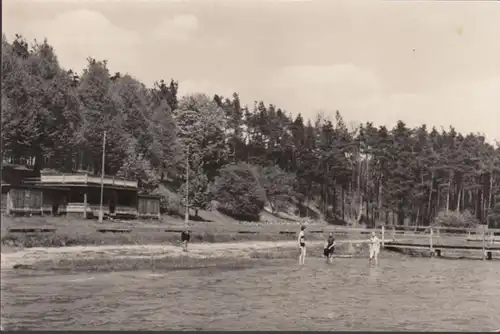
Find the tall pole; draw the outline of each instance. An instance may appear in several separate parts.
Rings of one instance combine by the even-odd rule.
[[[483,224],[482,242],[483,259],[484,261],[486,258],[486,252],[485,247],[486,249],[485,245],[486,243],[485,237],[486,239],[486,226],[487,225]]]
[[[103,136],[102,155],[102,161],[101,180],[101,186],[100,203],[99,218],[99,222],[102,223],[103,221],[103,200],[104,182],[105,162],[105,150],[106,136],[106,132],[105,130]]]
[[[185,224],[187,225],[189,221],[189,202],[188,204],[189,198],[189,146],[187,147],[186,162],[186,182],[185,205]]]

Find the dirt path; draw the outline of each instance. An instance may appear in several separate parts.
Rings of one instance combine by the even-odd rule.
[[[258,242],[213,243],[207,243],[191,244],[189,253],[184,253],[180,247],[175,245],[120,245],[98,246],[78,246],[50,248],[30,248],[8,253],[3,253],[1,257],[1,268],[4,269],[12,268],[14,264],[30,265],[39,261],[50,260],[91,258],[110,257],[114,258],[133,257],[153,257],[158,258],[170,256],[174,256],[187,255],[194,258],[242,257],[247,257],[251,252],[283,248],[292,248],[297,247],[296,241],[262,241]],[[350,242],[356,244],[365,242],[368,240],[343,240],[336,243],[341,244]],[[323,244],[323,241],[312,241],[307,244],[316,247]]]

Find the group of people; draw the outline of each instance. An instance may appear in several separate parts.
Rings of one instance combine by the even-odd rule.
[[[380,240],[377,236],[375,232],[372,232],[371,236],[368,242],[369,246],[369,259],[370,263],[374,262],[377,263],[380,250]],[[333,232],[331,232],[328,238],[323,252],[326,259],[327,263],[331,263],[333,258],[334,253],[336,244]],[[298,236],[298,240],[300,251],[299,261],[299,265],[303,265],[305,263],[306,251],[305,231],[306,227],[302,226]]]
[[[373,260],[376,264],[378,262],[378,258],[380,251],[380,239],[377,237],[375,232],[372,232],[371,238],[368,240],[369,246],[369,258],[370,264]],[[335,252],[336,243],[335,238],[333,232],[331,232],[326,242],[325,248],[323,253],[326,258],[327,263],[331,263],[333,258],[334,250]],[[302,226],[298,236],[298,242],[300,250],[299,263],[301,265],[305,264],[306,250],[306,244],[305,231],[306,227]],[[183,251],[188,252],[188,244],[190,240],[191,236],[191,230],[185,230],[181,232],[181,240]]]

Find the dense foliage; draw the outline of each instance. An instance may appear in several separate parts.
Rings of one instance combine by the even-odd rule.
[[[482,135],[457,133],[452,127],[445,129],[428,128],[424,125],[412,129],[400,120],[393,129],[368,123],[348,129],[339,112],[331,119],[319,116],[312,122],[298,114],[294,117],[276,106],[261,101],[250,107],[243,106],[238,95],[209,97],[199,93],[179,98],[177,82],[160,80],[150,89],[130,76],[109,72],[106,61],[89,58],[87,67],[79,74],[62,68],[53,49],[46,41],[30,46],[20,35],[10,44],[4,36],[2,42],[2,153],[4,161],[17,162],[29,158],[37,171],[48,168],[66,172],[82,170],[100,173],[103,131],[107,133],[106,173],[138,178],[144,190],[170,189],[163,202],[182,207],[185,178],[189,177],[189,205],[195,212],[207,208],[213,199],[217,202],[221,210],[234,216],[256,218],[266,203],[274,212],[296,207],[303,215],[315,208],[328,220],[362,221],[372,224],[376,221],[399,224],[409,221],[422,225],[454,220],[465,226],[469,223],[451,214],[465,212],[474,220],[500,228],[500,148],[489,144]],[[176,191],[182,202],[171,197]]]

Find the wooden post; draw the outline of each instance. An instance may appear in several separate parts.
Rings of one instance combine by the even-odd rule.
[[[392,228],[392,237],[393,241],[396,240],[396,231],[394,225]]]
[[[104,183],[105,162],[106,132],[105,130],[103,134],[102,155],[102,160],[101,181],[101,190],[100,201],[99,220],[98,218],[99,223],[103,223],[103,203]]]
[[[40,191],[41,206],[40,209],[41,210],[40,213],[42,217],[43,215],[43,191]]]
[[[434,253],[433,246],[433,230],[434,229],[430,228],[429,238],[430,246],[430,253],[432,257]]]
[[[384,248],[385,242],[385,226],[382,226],[382,238],[381,242],[382,244],[382,248]]]
[[[87,217],[87,192],[85,192],[84,195],[84,207],[83,218],[86,219]]]
[[[161,220],[161,214],[160,201],[158,200],[157,199],[155,207],[157,208],[157,214],[158,220]]]
[[[13,205],[12,200],[11,191],[10,189],[7,193],[7,195],[6,202],[7,200],[6,207],[6,212],[9,216],[11,213]]]
[[[189,168],[190,170],[189,161],[189,146],[187,147],[186,160],[186,180],[185,203],[185,217],[184,222],[186,227],[189,221]]]

